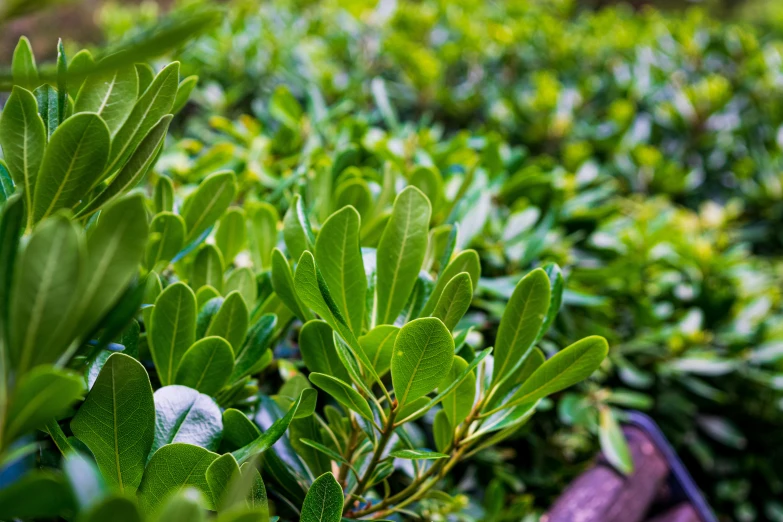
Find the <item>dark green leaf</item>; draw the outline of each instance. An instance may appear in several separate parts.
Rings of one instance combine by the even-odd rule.
[[[213,395],[220,391],[227,382],[234,367],[234,360],[232,348],[228,341],[220,337],[207,337],[194,343],[183,355],[176,373],[176,383],[190,387],[208,395]]]

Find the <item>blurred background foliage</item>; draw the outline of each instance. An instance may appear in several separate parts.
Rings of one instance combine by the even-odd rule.
[[[613,350],[599,378],[550,402],[548,411],[523,428],[514,443],[484,451],[461,475],[460,490],[477,492],[465,504],[481,503],[494,520],[517,520],[549,505],[573,476],[587,465],[598,447],[600,409],[645,409],[660,423],[724,521],[783,521],[783,411],[783,19],[783,4],[774,1],[716,2],[667,10],[640,3],[554,1],[492,2],[465,0],[376,1],[232,0],[222,3],[217,26],[167,57],[182,60],[182,76],[199,75],[199,84],[179,118],[156,170],[184,186],[221,167],[235,170],[247,208],[266,201],[282,212],[293,189],[307,192],[309,208],[323,218],[348,201],[364,216],[376,213],[383,169],[398,169],[433,199],[433,223],[460,223],[460,245],[480,250],[483,280],[473,307],[473,345],[492,345],[488,336],[517,280],[532,267],[553,261],[564,268],[568,287],[557,325],[541,345],[591,334],[606,335]],[[71,5],[90,28],[67,35],[80,43],[131,37],[169,12],[193,7],[198,1],[156,2]],[[12,22],[7,36],[15,42],[18,23],[33,41],[49,47],[50,29],[37,38],[28,18]],[[334,189],[318,181],[325,169],[348,180]],[[432,514],[436,521],[457,516],[457,512]]]

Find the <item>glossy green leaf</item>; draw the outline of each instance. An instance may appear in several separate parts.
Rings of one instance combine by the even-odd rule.
[[[37,101],[38,111],[46,129],[47,137],[50,137],[59,125],[60,121],[59,118],[58,93],[52,86],[45,84],[35,89],[33,93]]]
[[[309,376],[310,381],[333,397],[342,405],[351,410],[356,412],[367,420],[373,420],[372,412],[367,401],[355,390],[350,385],[335,377],[319,373],[311,373]]]
[[[38,112],[35,97],[31,92],[20,87],[14,87],[5,105],[0,118],[0,145],[3,151],[3,155],[15,184],[23,189],[27,211],[31,214],[34,191],[47,142],[47,137],[45,125]]]
[[[519,368],[533,347],[549,307],[550,295],[550,284],[545,272],[541,269],[536,269],[531,272],[517,284],[504,312],[498,329],[494,355],[494,365],[492,383],[497,384],[511,375]]]
[[[348,206],[331,215],[323,225],[316,240],[315,251],[315,259],[332,296],[347,322],[350,329],[357,335],[361,332],[364,318],[365,297],[367,289],[367,284],[359,241],[360,218],[358,212],[352,207]]]
[[[301,328],[299,336],[299,349],[303,360],[308,370],[329,375],[346,382],[350,382],[350,377],[346,369],[340,360],[334,344],[332,328],[326,323],[319,320],[310,320]]]
[[[414,287],[426,253],[431,209],[430,203],[421,191],[413,187],[407,187],[396,198],[391,217],[384,231],[377,249],[377,279],[375,300],[376,304],[375,324],[390,324],[394,322],[406,303]]]
[[[467,272],[463,272],[453,277],[448,283],[443,290],[436,306],[431,314],[434,317],[441,319],[448,329],[452,332],[469,308],[472,301],[473,288],[470,276]]]
[[[272,271],[272,286],[275,292],[280,299],[300,320],[307,321],[313,316],[302,304],[295,290],[294,277],[290,266],[285,256],[279,249],[275,248],[272,253],[271,263]]]
[[[394,345],[400,328],[390,325],[379,325],[372,329],[365,335],[359,337],[358,341],[362,349],[368,357],[379,376],[385,375],[390,369]]]
[[[206,480],[210,490],[213,504],[218,511],[222,511],[225,507],[224,502],[229,487],[232,481],[238,477],[240,473],[240,468],[235,458],[229,452],[214,460],[206,470]]]
[[[197,190],[186,199],[181,213],[185,221],[187,231],[186,244],[191,242],[216,222],[229,206],[234,198],[236,190],[236,178],[234,173],[230,171],[221,171],[212,174],[202,181]]]
[[[448,455],[430,450],[426,449],[403,449],[390,452],[389,456],[395,458],[399,458],[411,460],[435,460],[444,458],[448,458]]]
[[[245,414],[238,410],[231,408],[227,408],[223,413],[223,438],[234,446],[239,447],[243,446],[258,438],[261,433],[258,428]]]
[[[313,252],[315,241],[303,202],[299,195],[295,195],[291,202],[290,206],[283,219],[283,236],[289,254],[293,259],[298,259],[306,249]]]
[[[224,266],[223,259],[221,253],[214,245],[206,244],[199,249],[196,255],[191,268],[191,275],[189,283],[192,288],[198,289],[206,285],[211,286],[219,291],[222,289]]]
[[[196,86],[198,82],[198,76],[191,75],[181,81],[178,87],[174,103],[171,111],[173,115],[176,114],[182,110],[186,104],[193,90]]]
[[[112,136],[116,133],[129,116],[138,96],[139,80],[135,67],[128,66],[116,70],[88,76],[78,93],[74,105],[74,113],[91,112],[98,114],[106,123]]]
[[[628,475],[634,471],[634,465],[632,457],[624,435],[611,409],[607,407],[601,407],[599,410],[599,437],[602,451],[608,462],[623,474]]]
[[[220,297],[216,290],[210,286],[201,287],[208,290],[206,294],[201,294],[202,299],[210,296],[205,303],[198,306],[198,313],[196,321],[196,339],[200,339],[204,337],[212,321],[218,312],[223,303],[224,299]],[[197,293],[197,305],[200,297]]]
[[[134,188],[148,172],[154,163],[160,150],[163,145],[172,116],[167,114],[161,118],[138,145],[131,155],[128,161],[111,181],[107,187],[102,191],[84,208],[79,212],[78,216],[87,216],[98,210],[110,201]]]
[[[218,336],[228,341],[231,346],[234,353],[238,353],[241,347],[247,331],[249,320],[249,315],[247,307],[243,298],[240,293],[235,291],[228,295],[223,302],[219,310],[211,322],[206,332],[206,336]]]
[[[341,487],[335,478],[331,473],[325,473],[316,479],[308,491],[304,501],[301,514],[301,522],[340,522],[342,517],[343,503],[343,492]]]
[[[476,375],[472,373],[460,383],[455,389],[443,398],[442,405],[451,426],[457,426],[465,420],[472,409],[475,397],[476,387]],[[439,389],[445,389],[453,382],[458,379],[468,366],[468,362],[459,356],[455,356],[452,366],[448,373],[443,379],[439,385]]]
[[[475,287],[478,283],[480,275],[480,263],[478,253],[474,250],[465,250],[455,257],[439,275],[435,286],[427,302],[422,310],[421,315],[424,316],[432,315],[446,288],[453,278],[464,272],[468,273],[471,284],[471,288]]]
[[[277,317],[272,314],[265,314],[260,317],[252,327],[247,336],[244,342],[236,353],[234,369],[229,380],[231,382],[235,382],[257,371],[260,371],[259,364],[264,358],[264,354],[271,351],[271,344],[277,324]]]
[[[85,401],[70,424],[73,434],[88,447],[95,457],[99,468],[107,483],[121,491],[134,492],[141,482],[147,457],[153,442],[155,425],[155,409],[152,390],[147,372],[141,364],[131,357],[118,353],[111,356],[105,364]]]
[[[195,340],[196,318],[196,298],[192,291],[186,284],[179,282],[168,286],[157,299],[151,317],[151,324],[148,339],[151,354],[161,382],[164,386],[173,383],[176,371],[184,354],[193,344]]]
[[[421,318],[413,321],[402,327],[396,339],[391,364],[392,380],[399,408],[406,404],[426,395],[435,389],[439,382],[452,366],[454,355],[454,343],[451,334],[442,322],[435,318]]]
[[[179,62],[173,62],[160,71],[152,83],[135,103],[130,113],[121,126],[114,133],[109,160],[104,172],[110,174],[121,167],[136,148],[150,131],[165,115],[170,114],[176,95],[179,79]]]
[[[45,152],[35,186],[32,211],[34,222],[38,222],[61,208],[73,208],[96,181],[106,162],[111,145],[111,139],[107,126],[100,117],[92,113],[80,113],[65,120],[52,135]]]
[[[184,222],[180,216],[171,212],[165,211],[155,215],[150,224],[149,242],[145,254],[145,263],[148,269],[161,269],[168,265],[168,264],[184,246],[185,230],[185,226]]]
[[[31,90],[38,86],[40,82],[32,47],[28,38],[22,35],[19,40],[13,54],[11,67],[13,79],[15,84],[25,88]]]
[[[10,314],[10,348],[9,353],[12,365],[22,374],[35,365],[55,362],[67,348],[70,341],[67,334],[71,327],[73,303],[77,295],[85,257],[83,240],[71,222],[65,216],[56,216],[41,224],[31,236],[29,242],[21,253],[14,278]]]
[[[161,447],[151,458],[145,470],[139,490],[139,497],[140,503],[145,512],[150,513],[160,506],[166,498],[176,492],[188,487],[193,487],[203,494],[205,507],[214,509],[210,490],[206,477],[206,472],[209,467],[219,456],[201,447],[182,443],[176,443]]]
[[[246,239],[246,218],[244,210],[240,208],[230,208],[219,221],[215,237],[216,244],[222,253],[223,257],[227,264],[232,264],[235,257],[245,247]]]
[[[228,341],[220,337],[205,337],[192,345],[183,355],[176,373],[176,383],[190,387],[208,395],[213,395],[223,388],[232,373],[234,365],[234,358],[232,348]]]
[[[84,384],[82,379],[73,373],[47,366],[39,366],[21,377],[10,397],[6,416],[7,420],[2,437],[5,445],[11,443],[17,437],[25,434],[35,429],[42,429],[45,423],[66,412],[68,408],[81,397],[84,392]]]
[[[153,445],[149,453],[149,457],[166,444],[179,443],[186,443],[202,447],[212,451],[216,451],[220,442],[223,429],[223,423],[220,409],[214,399],[187,386],[172,385],[163,387],[155,391],[154,395],[155,411],[155,429]]]

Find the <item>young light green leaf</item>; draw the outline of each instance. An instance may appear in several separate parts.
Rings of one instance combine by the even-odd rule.
[[[206,477],[207,468],[220,456],[203,448],[183,443],[176,443],[162,447],[153,455],[144,471],[144,475],[139,490],[139,500],[144,511],[148,513],[154,512],[168,496],[187,487],[193,487],[203,494],[205,506],[210,509],[214,509],[210,490]]]
[[[421,316],[427,316],[432,315],[444,292],[447,286],[455,277],[461,273],[468,272],[471,285],[471,289],[477,285],[480,277],[480,263],[478,253],[474,250],[465,250],[455,257],[439,275],[435,286],[427,302],[421,312]]]
[[[272,251],[277,243],[278,232],[277,231],[277,224],[279,220],[279,216],[276,209],[271,205],[267,203],[261,203],[247,210],[248,243],[254,267],[258,271],[270,268]]]
[[[243,378],[257,371],[259,364],[263,362],[265,353],[269,351],[270,345],[274,335],[277,324],[277,317],[272,314],[266,314],[261,316],[251,329],[245,341],[236,353],[234,369],[228,382],[236,382]]]
[[[454,343],[451,334],[442,322],[435,318],[421,318],[413,321],[402,327],[396,339],[391,364],[392,380],[399,409],[404,405],[428,394],[437,386],[442,377],[451,368],[454,356]]]
[[[303,202],[299,195],[295,195],[291,202],[290,206],[283,219],[283,236],[289,254],[295,259],[299,258],[305,250],[313,251],[314,247],[315,241]]]
[[[12,365],[21,375],[36,365],[55,362],[67,348],[70,340],[66,333],[71,327],[73,303],[78,291],[79,279],[84,264],[84,247],[82,239],[71,222],[65,216],[56,216],[43,223],[35,230],[20,257],[13,283],[9,328],[10,338],[9,354]]]
[[[174,192],[173,183],[169,177],[163,176],[159,176],[153,192],[153,207],[157,213],[173,211],[174,197]]]
[[[394,322],[406,303],[414,287],[426,253],[431,207],[429,201],[420,190],[409,186],[398,195],[395,201],[392,214],[380,240],[377,251],[377,278],[375,302],[375,324],[390,324]]]
[[[542,339],[554,321],[561,307],[565,283],[563,275],[559,266],[553,262],[542,267],[547,274],[550,284],[550,302],[545,319],[539,331],[535,344]]]
[[[534,344],[549,307],[550,295],[550,284],[545,272],[541,269],[536,269],[523,278],[516,286],[503,314],[498,330],[494,355],[494,365],[492,383],[496,385],[514,373],[524,361]]]
[[[154,440],[149,455],[149,459],[159,449],[165,445],[175,443],[186,443],[202,447],[212,451],[216,451],[220,442],[223,429],[223,423],[220,409],[214,399],[191,388],[177,385],[163,387],[154,392],[155,414],[155,429]]]
[[[332,296],[347,322],[350,329],[357,335],[361,332],[364,318],[364,309],[367,284],[359,241],[360,218],[358,212],[352,207],[348,206],[331,215],[322,226],[315,245],[315,259]]]
[[[105,122],[113,137],[129,116],[138,96],[139,84],[138,75],[135,68],[131,65],[116,70],[88,76],[78,93],[74,105],[74,113],[91,112],[98,114]]]
[[[145,263],[148,269],[162,269],[169,263],[184,246],[185,230],[185,225],[183,219],[178,215],[168,211],[164,211],[156,215],[152,220],[150,227],[149,241],[145,255]]]
[[[247,306],[240,293],[235,291],[228,295],[222,304],[219,310],[211,322],[206,332],[206,336],[217,336],[221,337],[229,342],[234,353],[238,353],[241,347],[247,331],[249,320],[249,315]]]
[[[379,376],[383,376],[388,372],[390,368],[394,345],[400,328],[392,325],[379,325],[369,331],[366,335],[359,337],[358,341],[362,349],[371,362]]]
[[[135,492],[141,482],[148,453],[153,443],[155,424],[155,410],[152,388],[146,371],[140,363],[127,355],[116,353],[109,358],[83,404],[71,422],[71,428],[75,436],[87,446],[95,457],[99,468],[106,482],[121,491]]]
[[[271,263],[272,271],[272,287],[279,298],[300,320],[306,321],[312,318],[312,314],[303,306],[295,290],[294,277],[290,266],[285,256],[279,249],[275,248],[272,253]]]
[[[302,508],[301,517],[301,522],[340,522],[342,517],[343,503],[343,492],[341,487],[335,478],[331,473],[325,473],[315,480],[306,495]]]
[[[448,458],[448,455],[427,449],[403,449],[390,452],[388,456],[395,458],[399,458],[411,460],[435,460],[444,458]]]
[[[0,119],[0,144],[3,150],[3,155],[15,184],[24,191],[27,211],[29,215],[28,220],[32,218],[33,198],[34,190],[47,142],[47,137],[45,125],[38,112],[36,99],[31,92],[20,87],[14,87],[11,94],[7,100]]]
[[[283,435],[294,418],[303,403],[310,403],[317,392],[313,389],[306,389],[301,392],[300,396],[291,406],[286,414],[274,422],[266,431],[251,442],[240,448],[232,453],[239,463],[242,464],[252,457],[264,452],[277,442]]]
[[[43,157],[34,192],[32,213],[34,222],[38,222],[61,208],[73,208],[96,181],[106,162],[111,145],[111,140],[108,129],[102,119],[94,113],[80,113],[65,120],[52,135]]]
[[[195,341],[196,317],[196,298],[191,289],[186,284],[179,282],[168,286],[160,295],[156,301],[151,317],[150,332],[148,338],[150,346],[150,351],[162,385],[173,384],[176,371],[184,354]]]
[[[236,207],[234,208],[229,208],[219,221],[215,237],[215,241],[217,246],[220,250],[226,263],[230,265],[238,253],[244,248],[246,240],[246,218],[244,209]]]
[[[604,338],[597,336],[589,336],[563,349],[545,362],[527,379],[512,397],[502,408],[508,408],[515,405],[533,402],[571,386],[587,378],[596,371],[608,353],[608,344]]]
[[[13,53],[11,69],[14,84],[18,85],[26,89],[31,90],[35,89],[40,83],[39,77],[31,44],[27,37],[21,36]]]
[[[5,447],[18,437],[32,430],[43,428],[44,424],[62,414],[76,401],[81,397],[84,391],[84,384],[82,379],[75,374],[47,366],[39,366],[22,376],[16,386],[10,398],[6,417],[7,421],[2,437]]]
[[[608,462],[624,475],[628,475],[634,471],[634,465],[632,457],[624,435],[612,411],[609,407],[604,406],[600,408],[599,437],[602,451]]]
[[[476,387],[476,377],[474,373],[470,373],[454,390],[444,397],[442,405],[451,426],[457,426],[465,420],[471,411],[475,397]],[[439,385],[439,389],[445,389],[453,382],[458,379],[468,366],[468,362],[459,356],[455,356],[452,366],[448,373],[443,379]]]
[[[150,86],[136,102],[124,123],[114,132],[109,160],[104,170],[105,175],[109,175],[122,166],[130,155],[144,138],[162,117],[170,113],[175,99],[179,80],[179,62],[173,62],[160,71]]]
[[[240,293],[249,307],[255,306],[258,296],[258,290],[255,277],[250,267],[240,267],[232,270],[226,279],[223,290],[227,294],[236,291]]]
[[[453,277],[448,283],[443,290],[436,306],[431,314],[434,317],[441,319],[449,330],[453,331],[470,306],[472,300],[473,288],[470,276],[467,272],[462,272]]]
[[[366,419],[372,421],[373,417],[372,412],[367,401],[355,390],[350,385],[335,377],[319,373],[311,373],[309,376],[310,381],[333,397],[343,406],[357,413]]]
[[[85,207],[79,211],[78,216],[87,216],[95,212],[110,201],[135,187],[149,170],[152,166],[164,141],[172,116],[166,114],[158,122],[149,132],[133,152],[128,161],[111,181],[108,186]]]
[[[214,460],[206,470],[206,480],[210,490],[213,504],[218,511],[225,510],[224,501],[230,485],[240,474],[240,468],[233,455],[227,453]]]
[[[176,373],[176,383],[190,387],[208,395],[213,395],[222,389],[227,382],[232,372],[234,365],[234,358],[232,348],[228,341],[220,337],[207,337],[194,343],[183,355]]]
[[[224,213],[234,199],[236,188],[236,175],[231,171],[220,171],[210,175],[201,182],[197,190],[187,198],[183,206],[182,213],[186,226],[187,231],[186,244],[190,243],[216,222],[219,217]]]
[[[181,81],[178,87],[175,100],[171,111],[173,115],[176,114],[182,110],[186,104],[193,90],[196,86],[199,78],[195,75],[191,75]]]
[[[319,320],[310,320],[300,329],[299,340],[299,349],[306,367],[310,371],[329,375],[346,382],[350,381],[350,377],[345,367],[342,363],[336,350],[333,338],[333,331],[327,323]]]

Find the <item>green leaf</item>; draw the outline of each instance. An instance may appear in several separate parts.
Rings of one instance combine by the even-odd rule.
[[[110,201],[134,188],[150,169],[156,160],[159,151],[163,145],[172,116],[168,115],[162,117],[144,138],[133,152],[128,161],[111,181],[108,186],[85,207],[79,211],[78,216],[87,216],[95,212]]]
[[[164,211],[156,215],[152,220],[150,227],[149,242],[147,246],[145,257],[145,264],[149,270],[165,268],[169,263],[184,246],[185,230],[185,225],[183,219],[178,215],[168,211]]]
[[[234,370],[228,382],[236,382],[245,377],[255,372],[259,362],[263,360],[264,354],[270,349],[270,345],[274,335],[277,324],[277,317],[272,314],[266,314],[261,316],[249,332],[245,341],[236,353]]]
[[[127,355],[116,353],[109,358],[83,404],[70,424],[73,434],[88,447],[95,457],[99,468],[107,483],[121,491],[135,492],[141,481],[146,459],[153,442],[155,425],[155,409],[152,390],[147,372],[139,362]]]
[[[392,325],[379,325],[369,331],[366,335],[359,337],[358,341],[362,349],[371,362],[376,371],[379,376],[385,375],[390,369],[394,345],[400,328]]]
[[[274,118],[290,129],[295,130],[298,128],[303,112],[301,107],[296,99],[284,85],[280,85],[275,90],[271,98],[269,107],[270,113]],[[301,254],[297,254],[297,257]]]
[[[318,442],[308,439],[300,439],[301,443],[314,449],[320,452],[336,462],[350,466],[351,466],[350,462],[343,457],[342,455]]]
[[[136,70],[139,80],[139,92],[144,93],[149,87],[152,83],[155,78],[155,72],[149,64],[145,63],[137,63],[133,66]]]
[[[207,518],[203,506],[203,499],[204,495],[199,490],[192,486],[188,487],[186,487],[170,495],[164,497],[162,502],[156,502],[158,508],[155,517],[151,519],[157,522],[202,522]]]
[[[0,203],[5,203],[12,197],[15,192],[15,187],[9,170],[6,163],[0,158]]]
[[[426,449],[403,449],[390,452],[388,456],[395,458],[399,458],[411,460],[435,460],[444,458],[448,458],[448,455],[430,450]]]
[[[193,288],[199,289],[203,286],[208,285],[220,291],[222,287],[224,268],[223,259],[220,251],[213,244],[205,244],[199,249],[193,262],[189,284]]]
[[[73,373],[47,366],[39,366],[21,377],[10,397],[6,416],[7,422],[2,438],[4,448],[18,437],[36,429],[41,429],[47,421],[54,419],[62,414],[80,398],[84,392],[84,384],[82,379]]]
[[[357,335],[361,332],[364,318],[364,309],[367,284],[359,241],[360,219],[358,212],[352,207],[348,206],[331,215],[322,226],[315,245],[315,259],[332,296],[347,322],[350,329]]]
[[[600,407],[599,437],[602,451],[608,462],[623,474],[628,475],[632,473],[634,469],[634,465],[632,457],[624,435],[611,409],[607,407]]]
[[[61,208],[73,208],[96,181],[106,162],[111,145],[111,139],[107,126],[100,117],[92,113],[80,113],[65,120],[52,135],[42,161],[33,199],[33,221],[38,222]]]
[[[219,217],[224,213],[234,199],[236,188],[236,175],[231,171],[220,171],[210,175],[201,182],[197,190],[187,198],[183,206],[182,214],[185,221],[187,231],[186,244],[190,243],[216,222]]]
[[[435,442],[435,446],[439,452],[447,452],[452,443],[454,435],[454,431],[444,410],[441,410],[437,412],[433,421],[433,437]]]
[[[245,446],[261,435],[258,428],[245,414],[238,410],[231,408],[227,408],[223,413],[223,439],[238,447]]]
[[[153,196],[153,207],[157,213],[173,211],[174,197],[174,190],[172,180],[165,176],[159,176],[155,185]]]
[[[159,449],[165,445],[175,443],[186,443],[202,447],[212,451],[217,450],[223,430],[223,423],[220,409],[214,399],[191,388],[177,385],[160,387],[154,394],[155,412],[156,411],[154,440],[149,454],[150,458]]]
[[[608,353],[608,343],[604,338],[597,336],[589,336],[563,349],[541,365],[522,385],[503,408],[507,408],[519,404],[535,402],[542,398],[562,390],[586,379],[596,371]]]
[[[218,312],[212,320],[206,333],[207,336],[218,336],[228,341],[234,353],[238,353],[241,347],[247,331],[249,320],[249,315],[247,306],[240,293],[235,291],[229,294],[223,302]]]
[[[310,403],[312,399],[318,393],[313,389],[306,389],[301,392],[300,397],[294,402],[285,415],[274,422],[263,434],[259,435],[256,439],[242,447],[232,453],[239,463],[242,464],[252,457],[264,452],[275,444],[283,435],[294,418],[297,414],[300,407],[303,403]]]
[[[332,328],[326,323],[319,320],[311,320],[301,328],[299,336],[299,349],[306,367],[311,372],[323,373],[337,378],[343,381],[349,381],[350,377],[346,369],[340,360],[335,347]]]
[[[228,341],[220,337],[207,337],[196,342],[184,353],[176,373],[176,383],[190,387],[208,395],[213,395],[220,391],[227,382],[232,372],[234,365],[234,358],[232,348]]]
[[[153,513],[169,495],[188,487],[193,487],[203,494],[205,507],[209,509],[215,509],[211,499],[211,492],[206,477],[206,472],[209,467],[219,456],[203,448],[188,444],[176,443],[161,447],[151,458],[145,470],[139,490],[139,499],[144,512]]]
[[[471,283],[471,289],[477,285],[480,277],[480,263],[478,253],[474,250],[465,250],[455,257],[439,275],[435,286],[432,291],[427,302],[422,310],[421,315],[426,316],[432,315],[446,288],[453,278],[462,273],[467,272]]]
[[[476,387],[476,377],[474,373],[470,373],[468,377],[461,382],[455,389],[443,398],[443,410],[445,411],[451,426],[457,426],[465,420],[472,409],[475,397]],[[451,369],[443,379],[439,385],[439,389],[445,389],[453,382],[459,378],[462,373],[466,370],[468,363],[461,357],[455,356]]]
[[[196,86],[199,78],[195,75],[191,75],[181,81],[178,87],[175,100],[171,112],[175,114],[179,113],[185,106],[192,92]]]
[[[25,474],[0,490],[0,518],[5,520],[20,519],[40,519],[66,517],[74,513],[76,506],[70,488],[62,475],[45,470],[35,470]]]
[[[470,276],[467,272],[463,272],[453,277],[448,283],[443,290],[436,306],[431,314],[434,317],[441,319],[449,330],[452,332],[469,308],[472,300],[473,288]]]
[[[227,264],[232,264],[235,257],[244,248],[246,240],[246,217],[243,209],[237,207],[228,209],[219,222],[215,237],[216,244],[222,253],[223,257]]]
[[[144,522],[142,516],[135,502],[129,498],[122,496],[110,496],[101,500],[81,517],[79,519],[80,522],[104,522],[107,520],[112,520],[112,522]]]
[[[47,137],[45,125],[38,112],[36,99],[31,92],[20,87],[14,87],[5,105],[0,118],[0,144],[3,150],[3,155],[15,184],[24,190],[27,212],[32,215],[32,205],[34,190],[47,142]]]
[[[556,263],[549,263],[543,267],[547,275],[550,282],[550,302],[545,319],[539,331],[536,341],[536,343],[542,339],[554,321],[561,307],[565,283],[561,269]]]
[[[59,125],[60,121],[59,118],[58,95],[57,91],[51,85],[45,84],[37,88],[33,93],[37,101],[38,111],[41,118],[44,124],[49,138]]]
[[[294,278],[288,261],[285,256],[279,249],[275,248],[272,252],[271,264],[272,268],[272,276],[271,281],[273,289],[282,302],[298,317],[303,321],[309,320],[312,316],[302,304],[295,290]]]
[[[395,342],[391,366],[392,380],[399,408],[406,404],[426,395],[435,389],[441,379],[451,368],[454,356],[454,341],[449,331],[438,318],[421,318],[413,321],[402,327]]]
[[[433,210],[437,213],[443,199],[443,179],[439,171],[435,167],[423,166],[417,166],[410,175],[409,184],[421,190],[426,196],[431,203]]]
[[[234,291],[238,291],[242,296],[248,306],[251,307],[255,306],[258,296],[258,291],[255,277],[252,271],[249,267],[240,267],[231,271],[226,280],[223,289],[227,295]]]
[[[494,364],[492,383],[496,385],[514,373],[519,368],[533,348],[549,307],[550,295],[550,284],[545,272],[541,269],[536,269],[531,272],[517,284],[504,312],[498,329],[494,355]]]
[[[305,250],[314,251],[315,239],[300,195],[295,195],[292,200],[290,206],[283,219],[283,236],[289,255],[295,259],[300,257]]]
[[[372,421],[373,417],[372,412],[367,401],[355,390],[350,385],[335,377],[319,373],[311,373],[309,376],[310,381],[333,397],[342,405],[347,408],[356,412],[366,419]]]
[[[13,53],[11,69],[14,83],[29,90],[35,89],[40,83],[39,77],[33,52],[32,47],[27,37],[21,36]]]
[[[109,161],[104,171],[107,175],[121,167],[144,138],[162,117],[170,113],[175,99],[179,80],[179,62],[173,62],[161,70],[149,87],[136,102],[126,120],[114,133]]]
[[[82,332],[91,330],[98,322],[114,305],[123,294],[131,280],[138,272],[138,268],[144,253],[148,231],[147,215],[143,195],[135,194],[119,200],[103,210],[87,241],[87,264],[82,273],[82,281],[80,299],[83,304],[80,310]]]
[[[129,116],[138,96],[139,82],[136,68],[131,65],[116,70],[88,76],[78,93],[74,105],[74,113],[91,112],[98,114],[105,122],[113,137]]]
[[[77,292],[85,258],[83,240],[71,222],[65,216],[56,216],[41,224],[35,231],[20,256],[14,278],[10,314],[10,356],[12,364],[21,375],[36,365],[56,362],[67,348],[70,341],[66,333],[71,327],[73,305]]]
[[[277,224],[279,220],[279,216],[276,209],[267,203],[261,203],[256,206],[250,208],[247,212],[248,243],[254,267],[258,271],[270,268],[271,264],[272,251],[277,243],[278,232],[277,231]]]
[[[392,214],[380,240],[377,251],[376,317],[375,324],[390,324],[394,322],[406,303],[414,287],[426,253],[431,209],[430,203],[421,191],[409,186],[398,195],[395,201]]]
[[[341,487],[335,478],[331,473],[325,473],[316,479],[308,491],[303,504],[301,514],[301,522],[340,522],[342,517],[343,503],[343,492]]]
[[[206,478],[211,494],[213,504],[218,511],[225,510],[224,501],[230,485],[232,481],[239,477],[240,473],[240,468],[235,458],[229,452],[214,460],[206,470]]]
[[[509,394],[512,390],[526,381],[546,360],[542,351],[538,348],[534,348],[527,357],[522,365],[517,372],[498,387],[497,391],[492,399],[488,404],[487,409],[493,408],[505,401],[506,399],[510,399]]]
[[[64,454],[62,468],[68,480],[80,511],[84,511],[97,503],[99,499],[105,497],[108,493],[106,482],[93,459],[87,456],[87,452],[81,453],[73,451]]]
[[[164,290],[157,299],[151,317],[150,332],[148,338],[150,345],[150,351],[162,385],[172,384],[177,369],[184,354],[195,341],[196,317],[196,298],[191,289],[186,284],[179,282],[171,285]]]

